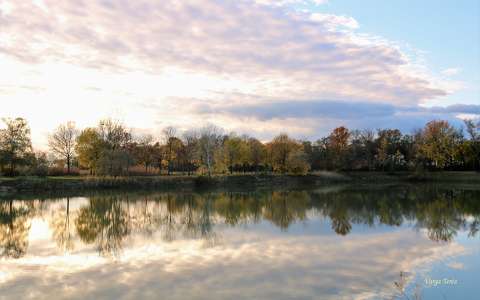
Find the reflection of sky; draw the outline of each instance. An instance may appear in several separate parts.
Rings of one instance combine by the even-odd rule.
[[[478,239],[468,238],[468,233],[462,232],[457,236],[456,241],[461,244],[469,251],[468,255],[456,256],[446,256],[434,263],[428,271],[419,278],[419,284],[423,285],[424,297],[426,299],[478,299],[478,275],[480,272],[480,249]],[[434,287],[428,286],[425,282],[425,277],[433,279],[442,280],[442,284]],[[454,285],[443,282],[444,279],[453,280],[458,281]]]
[[[203,240],[182,238],[169,242],[164,242],[162,232],[156,231],[150,236],[134,233],[125,240],[122,254],[116,258],[100,257],[95,246],[85,245],[75,238],[75,249],[68,254],[62,253],[52,239],[52,230],[49,224],[54,212],[62,207],[62,202],[50,206],[50,213],[31,219],[28,254],[17,260],[0,260],[0,296],[11,299],[29,298],[36,299],[65,297],[70,299],[97,298],[120,298],[131,299],[164,297],[168,299],[335,299],[367,299],[388,298],[395,292],[393,283],[397,280],[401,271],[445,277],[457,275],[463,286],[452,287],[453,295],[469,290],[464,285],[474,288],[471,275],[479,272],[478,245],[460,233],[457,239],[450,243],[438,243],[429,240],[423,230],[416,231],[409,226],[400,227],[353,225],[351,233],[345,237],[334,234],[328,220],[310,215],[308,221],[292,224],[285,233],[265,220],[257,224],[239,225],[235,227],[220,225],[216,226],[215,243],[207,243]],[[439,294],[432,294],[433,289],[425,289],[426,299],[437,299]],[[72,212],[86,202],[72,200]],[[461,263],[467,269],[458,269]]]

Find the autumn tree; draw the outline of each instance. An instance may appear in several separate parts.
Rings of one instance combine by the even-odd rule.
[[[253,167],[256,173],[259,171],[259,167],[263,164],[265,164],[266,158],[266,148],[264,144],[258,140],[254,138],[249,138],[247,142],[248,150],[248,154],[249,158],[248,159],[250,163]]]
[[[123,174],[131,162],[130,153],[127,149],[132,140],[132,134],[126,129],[124,125],[117,121],[111,119],[107,119],[99,122],[97,131],[102,141],[103,149],[100,159],[100,165],[98,166],[103,174],[114,175],[114,176]]]
[[[167,163],[167,172],[169,176],[174,168],[174,163],[183,145],[181,140],[177,136],[177,130],[173,127],[169,126],[162,130],[165,143],[165,154],[164,158]]]
[[[148,134],[147,135],[143,135],[138,138],[138,141],[135,146],[137,162],[143,165],[145,169],[145,172],[148,172],[148,168],[154,163],[154,152],[155,150],[153,140],[153,136]]]
[[[384,171],[387,167],[389,171],[393,171],[396,167],[404,163],[403,155],[400,150],[401,149],[402,133],[397,129],[384,129],[382,130],[378,130],[378,138],[376,139],[377,153],[376,160],[382,171]]]
[[[461,137],[460,133],[446,121],[437,120],[427,123],[423,130],[417,135],[417,153],[419,157],[422,157],[428,161],[430,166],[437,168],[444,168],[453,163],[455,145]]]
[[[290,172],[297,173],[305,173],[309,168],[307,165],[305,155],[303,151],[303,145],[300,143],[292,139],[286,134],[280,134],[272,140],[272,142],[268,144],[270,155],[271,162],[274,170],[278,171],[282,173]]]
[[[211,176],[214,166],[216,157],[216,153],[221,145],[222,130],[214,125],[207,125],[200,130],[198,145],[199,151],[200,160],[207,170],[208,175]]]
[[[58,126],[55,130],[49,137],[48,142],[50,150],[58,157],[65,160],[67,167],[67,174],[70,174],[72,161],[74,157],[75,153],[75,145],[76,139],[78,132],[75,126],[75,122],[67,122],[66,124],[62,124]]]
[[[30,134],[30,129],[26,120],[22,118],[13,119],[5,118],[1,120],[6,124],[6,129],[0,129],[0,167],[7,165],[8,167],[8,174],[12,176],[16,174],[16,166],[25,165],[32,150]]]
[[[199,142],[198,135],[196,131],[191,130],[184,133],[183,136],[184,154],[184,158],[188,175],[190,175],[190,173],[196,169],[196,160],[198,152]]]
[[[349,130],[345,127],[341,126],[342,127],[335,128],[329,136],[327,144],[329,155],[331,157],[332,161],[334,167],[340,169],[346,168],[346,157],[348,150],[350,134]]]
[[[103,148],[103,142],[99,133],[96,128],[86,128],[79,134],[76,141],[75,150],[78,156],[78,160],[80,167],[87,168],[90,172],[91,176],[96,173],[98,163],[102,154]]]
[[[234,170],[234,166],[242,163],[246,160],[247,152],[247,146],[245,142],[239,137],[232,133],[228,136],[223,144],[223,149],[224,159],[230,173],[231,175]]]
[[[475,170],[480,171],[480,120],[475,124],[473,120],[466,120],[464,121],[466,128],[467,132],[470,138],[470,140],[466,142],[464,146],[465,150],[468,154],[469,160],[471,160]]]

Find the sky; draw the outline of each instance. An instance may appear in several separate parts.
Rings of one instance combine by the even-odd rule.
[[[113,118],[123,122],[137,132],[149,132],[157,136],[165,126],[174,126],[183,131],[213,123],[228,132],[247,133],[266,141],[282,131],[299,138],[315,140],[338,126],[361,129],[396,128],[408,132],[434,119],[444,119],[460,127],[463,118],[480,118],[480,2],[475,0],[424,0],[420,1],[342,0],[198,0],[194,1],[154,0],[84,0],[66,1],[42,0],[22,1],[0,0],[0,117],[24,117],[30,122],[34,147],[45,147],[48,134],[59,124],[72,120],[81,128],[96,125],[100,118]]]

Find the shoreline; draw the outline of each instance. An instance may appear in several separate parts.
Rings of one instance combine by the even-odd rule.
[[[445,171],[439,172],[426,173],[421,176],[416,176],[409,172],[386,173],[378,172],[346,172],[342,173],[330,172],[315,172],[307,175],[253,174],[216,175],[209,177],[196,175],[190,176],[177,175],[163,176],[100,177],[80,176],[45,177],[0,177],[0,194],[12,194],[28,192],[67,192],[105,190],[174,190],[191,191],[199,189],[217,188],[238,189],[274,188],[315,187],[323,186],[327,184],[381,185],[408,183],[439,183],[462,184],[480,184],[480,173],[476,172]]]

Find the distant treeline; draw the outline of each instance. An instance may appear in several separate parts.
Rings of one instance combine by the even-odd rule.
[[[467,119],[463,128],[455,128],[446,121],[434,120],[410,134],[404,134],[397,129],[362,130],[350,130],[342,126],[334,129],[328,136],[313,142],[294,139],[283,133],[265,143],[247,135],[225,134],[221,128],[211,125],[195,130],[186,131],[181,134],[173,127],[165,127],[160,138],[156,139],[151,135],[136,135],[120,122],[109,119],[100,121],[98,126],[79,130],[72,121],[59,126],[49,136],[49,152],[34,151],[30,140],[30,128],[24,118],[3,119],[6,128],[0,130],[0,174],[11,176],[20,175],[58,175],[86,173],[93,175],[123,176],[145,174],[202,174],[206,175],[236,173],[278,173],[303,174],[317,170],[330,170],[349,171],[354,170],[377,171],[409,171],[422,172],[426,170],[480,170],[480,124]]]

